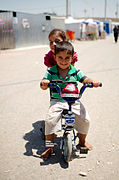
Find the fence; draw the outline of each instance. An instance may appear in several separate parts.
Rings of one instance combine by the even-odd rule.
[[[13,19],[12,21],[13,17],[12,12],[7,12],[5,13],[0,13],[0,49],[10,49],[15,47],[14,39],[13,24]]]

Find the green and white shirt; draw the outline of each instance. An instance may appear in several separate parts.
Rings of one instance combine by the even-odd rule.
[[[84,75],[84,73],[79,70],[77,70],[74,66],[70,65],[70,68],[68,73],[66,77],[65,78],[64,80],[63,77],[59,74],[58,67],[56,64],[55,66],[48,68],[46,73],[43,79],[48,79],[50,81],[54,80],[58,81],[56,80],[69,81],[76,81],[83,82],[84,79],[88,77]],[[51,99],[63,100],[61,99],[63,98],[60,98],[59,94],[56,89],[56,88],[51,86],[50,89],[50,95]],[[67,85],[64,83],[62,84],[57,84],[60,86],[61,90]]]

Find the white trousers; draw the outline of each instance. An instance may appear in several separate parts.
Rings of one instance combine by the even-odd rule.
[[[66,101],[59,101],[53,100],[50,102],[50,106],[48,112],[46,116],[45,125],[45,135],[49,135],[50,134],[55,133],[61,130],[61,116],[62,112],[64,109],[68,109],[68,105]],[[88,132],[90,119],[88,113],[82,103],[78,100],[72,105],[72,111],[75,115],[75,123],[74,128],[79,132],[77,133],[83,134],[87,134]]]

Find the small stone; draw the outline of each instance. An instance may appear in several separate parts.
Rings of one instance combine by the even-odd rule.
[[[88,172],[92,171],[92,169],[88,169]]]
[[[81,176],[87,176],[87,173],[85,172],[80,171],[79,174]]]
[[[10,172],[10,170],[5,170],[7,171],[3,171],[6,173]]]
[[[98,166],[100,163],[99,159],[96,163],[97,163]]]
[[[115,149],[115,144],[114,145],[113,143],[112,148]]]

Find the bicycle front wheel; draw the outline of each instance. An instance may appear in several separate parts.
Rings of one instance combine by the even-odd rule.
[[[70,133],[66,133],[64,136],[63,149],[63,155],[64,159],[67,163],[71,160],[72,150],[72,138]]]

